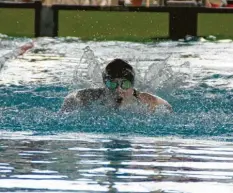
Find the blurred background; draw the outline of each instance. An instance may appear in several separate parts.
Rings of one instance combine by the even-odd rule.
[[[82,5],[88,5],[109,6],[115,6],[119,5],[130,6],[165,6],[191,6],[195,6],[216,7],[233,7],[232,4],[232,0],[41,0],[45,5],[60,4]],[[37,0],[0,0],[0,2],[32,2]]]

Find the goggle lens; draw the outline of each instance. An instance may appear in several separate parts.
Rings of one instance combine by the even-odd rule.
[[[105,84],[106,84],[106,87],[112,90],[114,90],[120,85],[121,88],[125,90],[126,90],[132,87],[132,83],[129,81],[128,80],[116,81],[107,80]]]
[[[123,82],[122,80],[121,87],[123,89],[128,89],[132,87],[132,85],[130,81],[126,80],[124,80]]]
[[[117,82],[113,82],[108,80],[107,82],[106,80],[106,84],[107,88],[111,89],[112,90],[116,89],[118,85],[118,83]]]

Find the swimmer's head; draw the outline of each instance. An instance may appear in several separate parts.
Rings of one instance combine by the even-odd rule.
[[[103,81],[106,82],[106,80],[118,79],[125,79],[131,82],[132,86],[134,83],[135,77],[135,73],[133,67],[125,61],[121,59],[115,59],[109,63],[106,67],[102,75],[103,77]]]

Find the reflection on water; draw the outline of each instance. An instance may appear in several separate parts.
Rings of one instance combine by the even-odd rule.
[[[224,187],[224,193],[229,193],[233,191],[232,181],[233,179],[233,155],[232,144],[208,141],[180,140],[173,138],[162,138],[128,137],[105,135],[90,135],[79,133],[68,133],[55,136],[34,136],[3,132],[0,144],[0,174],[1,178],[0,183],[0,189],[6,191],[53,191],[100,192],[175,192],[201,193],[202,192],[216,192]]]

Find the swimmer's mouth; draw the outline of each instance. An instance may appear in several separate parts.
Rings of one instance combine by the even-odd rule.
[[[117,97],[116,100],[117,103],[121,103],[123,99],[122,97]]]

